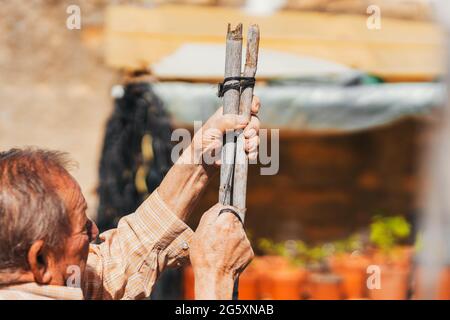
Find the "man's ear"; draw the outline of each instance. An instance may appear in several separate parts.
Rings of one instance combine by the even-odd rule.
[[[38,240],[32,244],[28,252],[28,262],[36,283],[41,284],[49,284],[52,279],[52,277],[49,265],[49,258],[48,254],[44,250],[44,240]]]

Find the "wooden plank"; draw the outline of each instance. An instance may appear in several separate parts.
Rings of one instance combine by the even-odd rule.
[[[383,17],[391,17],[418,20],[430,20],[432,17],[432,10],[430,1],[426,0],[373,0],[369,1],[365,0],[311,0],[307,1],[301,0],[287,0],[286,8],[297,10],[310,10],[340,13],[357,13],[362,14],[366,13],[367,7],[370,5],[375,5],[380,7]]]
[[[347,65],[385,78],[399,80],[428,80],[442,74],[443,67],[439,60],[443,52],[441,31],[431,23],[420,21],[408,21],[383,17],[381,30],[369,30],[366,26],[367,17],[363,15],[337,15],[321,13],[282,11],[268,17],[251,17],[238,9],[232,8],[166,5],[150,9],[128,6],[113,6],[108,8],[106,16],[105,35],[106,44],[105,59],[108,65],[116,68],[129,69],[147,68],[175,51],[182,45],[188,43],[223,43],[223,25],[240,22],[246,25],[257,23],[265,34],[260,47],[296,54],[316,57]]]

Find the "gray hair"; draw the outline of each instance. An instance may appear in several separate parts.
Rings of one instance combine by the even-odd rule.
[[[25,149],[14,149],[4,152],[0,152],[0,272],[9,272],[13,270],[29,270],[27,255],[32,244],[38,240],[44,240],[46,248],[53,249],[61,248],[70,232],[70,223],[64,202],[58,194],[54,180],[56,174],[69,175],[65,168],[70,162],[65,153],[31,148]]]

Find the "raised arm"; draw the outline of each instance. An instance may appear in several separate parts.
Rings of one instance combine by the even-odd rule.
[[[220,152],[223,136],[227,130],[238,129],[244,129],[244,134],[246,138],[246,150],[250,159],[255,159],[257,155],[257,149],[259,142],[258,134],[260,123],[256,116],[260,107],[260,103],[258,98],[254,97],[252,104],[252,116],[250,120],[245,117],[229,114],[224,116],[222,108],[218,109],[217,111],[195,135],[192,142],[168,173],[158,189],[161,197],[170,209],[181,219],[185,222],[212,176],[217,173],[217,167],[220,163],[217,161],[213,162],[214,158],[220,159]]]
[[[257,156],[259,120],[254,116],[249,120],[236,115],[223,115],[220,108],[207,122],[195,136],[191,144],[170,170],[159,187],[134,213],[124,217],[120,220],[117,228],[104,232],[100,237],[102,244],[91,245],[87,263],[87,267],[83,289],[85,297],[89,299],[137,299],[149,296],[159,274],[167,267],[180,265],[189,255],[190,242],[193,235],[192,231],[185,223],[188,217],[212,176],[217,170],[217,164],[193,160],[200,156],[211,159],[213,154],[219,152],[225,131],[231,129],[244,129],[247,141],[246,148],[250,159]],[[259,100],[255,99],[251,110],[256,114],[259,108]]]

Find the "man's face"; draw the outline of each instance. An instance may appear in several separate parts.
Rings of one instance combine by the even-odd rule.
[[[73,285],[73,281],[68,281],[79,275],[81,278],[76,282],[81,283],[86,266],[89,249],[89,243],[93,241],[97,238],[99,232],[97,226],[86,216],[87,205],[78,183],[71,176],[66,176],[57,179],[58,192],[64,201],[67,209],[71,226],[71,233],[69,237],[66,241],[63,248],[55,257],[56,262],[53,268],[53,277],[51,285]]]

